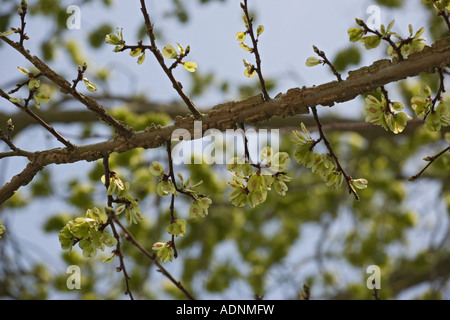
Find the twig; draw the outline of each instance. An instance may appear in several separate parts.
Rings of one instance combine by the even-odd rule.
[[[171,195],[170,212],[170,222],[171,224],[175,222],[176,220],[176,218],[174,214],[174,205],[175,195],[173,194]],[[176,236],[172,235],[171,244],[170,242],[171,247],[174,251],[174,258],[176,259],[178,256],[178,254],[175,242],[175,237]]]
[[[25,17],[27,13],[27,4],[25,0],[22,0],[21,3],[21,7],[19,11],[19,15],[21,20],[21,25],[19,35],[20,33],[20,37],[19,44],[22,48],[24,40],[28,40],[29,39],[25,32],[25,25],[26,27]]]
[[[29,79],[21,83],[17,84],[16,83],[16,88],[8,92],[8,94],[12,94],[16,92],[21,89],[21,88],[29,83],[31,79]],[[32,79],[38,79],[42,74],[40,71],[39,73],[33,76]]]
[[[406,44],[410,42],[412,39],[410,36],[408,39],[400,39],[401,43],[397,48],[397,46],[392,40],[390,35],[384,36],[377,30],[370,29],[364,21],[358,18],[357,22],[359,25],[363,27],[365,32],[369,32],[376,35],[382,39],[388,42],[396,53],[398,57],[399,61],[403,61],[404,59],[401,52],[401,47]]]
[[[373,290],[372,295],[373,296],[375,300],[381,300],[381,298],[379,296],[378,291],[380,291],[376,288],[375,283],[376,285],[376,282],[374,278],[372,281],[373,286]]]
[[[243,136],[244,148],[245,157],[249,163],[252,163],[250,156],[249,150],[248,147],[248,139],[245,133],[245,126],[244,122],[241,122],[239,125],[243,132]]]
[[[73,82],[72,89],[75,89],[78,83],[83,79],[85,71],[87,70],[87,64],[85,63],[84,62],[83,66],[79,66],[78,69],[78,75],[76,79],[71,82]]]
[[[9,101],[34,119],[44,128],[49,132],[59,141],[63,144],[70,150],[75,150],[76,147],[69,141],[67,140],[58,133],[53,127],[49,125],[42,119],[28,108],[27,105],[23,106],[19,103],[15,102],[12,102],[8,99],[10,99],[9,95],[7,94],[0,88],[0,96]],[[30,97],[29,96],[25,103],[28,104],[28,102]],[[30,96],[32,94],[31,90],[30,92]]]
[[[391,110],[390,106],[392,103],[390,99],[389,98],[389,94],[387,90],[386,90],[384,86],[381,86],[380,89],[385,99],[386,103],[384,112],[386,113],[390,113],[391,115],[395,117],[395,115],[393,111]]]
[[[69,82],[54,71],[49,66],[36,56],[32,56],[28,51],[6,37],[0,36],[1,39],[25,57],[29,61],[46,77],[59,86],[62,93],[69,94],[74,98],[83,104],[99,118],[106,123],[114,128],[117,133],[128,138],[133,134],[133,130],[115,119],[110,115],[106,111],[97,101],[90,97],[82,94],[72,87]]]
[[[446,10],[441,10],[443,11],[438,11],[437,14],[438,16],[442,16],[450,32],[450,23],[449,16],[450,18],[450,13],[446,12]]]
[[[414,175],[407,179],[410,181],[414,181],[418,179],[428,168],[429,166],[441,156],[447,152],[450,151],[450,146],[448,146],[448,147],[433,156],[426,157],[424,160],[429,162],[428,163],[420,172],[415,175]]]
[[[320,56],[323,60],[323,64],[327,64],[331,69],[333,73],[337,78],[339,82],[343,81],[341,74],[339,73],[335,67],[329,60],[326,56],[324,52],[324,51],[319,50],[316,46],[313,46],[313,48],[316,54]]]
[[[111,227],[113,234],[117,241],[116,250],[113,252],[119,257],[120,265],[119,269],[123,272],[124,277],[126,286],[125,294],[129,295],[131,300],[134,300],[129,284],[129,280],[130,278],[127,272],[125,264],[123,255],[121,251],[120,237],[115,227],[114,222],[110,215],[108,215],[109,224]],[[103,162],[105,178],[105,185],[107,191],[109,187],[110,181],[111,171],[109,167],[109,156],[103,158]],[[107,195],[107,206],[112,209],[113,199],[112,195]]]
[[[154,26],[151,22],[149,14],[146,7],[145,0],[140,0],[141,6],[141,11],[143,15],[145,22],[147,34],[149,37],[151,43],[150,50],[154,55],[162,68],[170,80],[174,88],[185,103],[189,109],[196,119],[202,118],[202,115],[188,96],[183,91],[181,83],[176,80],[173,74],[171,69],[165,64],[164,58],[158,48],[156,44],[156,39],[155,35],[153,31]]]
[[[317,124],[318,129],[320,136],[320,140],[322,140],[325,144],[328,150],[330,155],[333,159],[337,167],[338,171],[340,171],[343,175],[346,181],[348,188],[349,193],[353,194],[356,200],[359,200],[359,196],[353,188],[351,184],[352,178],[349,176],[347,174],[341,165],[338,158],[334,152],[332,147],[330,143],[327,139],[323,131],[322,125],[318,116],[317,109],[315,106],[311,108],[314,118]]]
[[[158,260],[155,254],[149,252],[143,247],[137,241],[128,230],[120,221],[117,217],[113,217],[113,221],[118,224],[126,235],[126,239],[131,243],[138,249],[158,267],[160,272],[170,280],[180,291],[184,293],[187,298],[191,300],[196,300],[187,290],[182,284],[181,282],[176,280],[162,265]]]
[[[306,284],[304,284],[303,287],[303,291],[300,292],[300,299],[303,300],[310,300],[311,293],[310,291],[310,287]]]
[[[435,108],[436,103],[442,99],[442,95],[446,90],[445,91],[444,76],[443,69],[441,68],[437,68],[440,80],[440,84],[438,90],[438,91],[435,97],[432,101],[431,107],[432,113],[434,110],[434,106]]]
[[[171,139],[168,139],[166,143],[166,150],[168,155],[169,169],[169,175],[175,188],[177,192],[184,194],[192,198],[194,201],[197,200],[190,192],[188,192],[177,186],[175,176],[173,167],[172,152],[171,143]]]
[[[258,75],[264,100],[269,102],[270,98],[267,90],[264,78],[262,74],[261,65],[261,59],[260,54],[258,48],[258,40],[255,36],[253,28],[253,18],[249,14],[247,0],[244,0],[244,3],[241,3],[241,7],[246,17],[247,23],[248,21],[247,32],[251,39],[253,47],[252,53],[254,53],[257,67],[256,66],[256,71]]]

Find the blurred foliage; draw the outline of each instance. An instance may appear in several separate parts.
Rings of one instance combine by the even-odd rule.
[[[414,129],[401,136],[388,135],[378,127],[364,135],[354,132],[326,132],[341,161],[352,175],[367,178],[370,187],[360,192],[361,201],[355,202],[344,187],[336,190],[328,188],[308,170],[292,161],[288,171],[293,180],[284,199],[270,194],[265,204],[254,208],[238,208],[229,204],[227,196],[231,189],[223,183],[233,178],[221,166],[191,165],[175,168],[194,181],[204,181],[199,190],[213,199],[207,219],[188,223],[187,235],[176,240],[179,258],[173,262],[176,268],[167,263],[167,268],[173,270],[186,288],[199,298],[235,294],[237,287],[268,298],[280,288],[291,288],[295,294],[281,293],[282,298],[296,298],[296,292],[306,283],[310,286],[312,298],[372,299],[372,292],[365,287],[366,267],[375,263],[382,269],[382,289],[380,294],[383,299],[394,298],[406,290],[422,283],[432,284],[418,299],[441,299],[447,282],[448,297],[448,237],[437,244],[430,241],[422,253],[409,254],[412,234],[417,236],[417,227],[423,224],[422,217],[412,204],[419,200],[445,224],[449,222],[450,193],[450,155],[444,155],[426,171],[424,182],[411,187],[407,180],[413,159],[415,173],[426,164],[420,159],[442,149],[444,134],[428,132],[422,128]],[[35,299],[70,296],[80,299],[122,299],[125,288],[122,273],[116,273],[117,259],[108,264],[101,262],[106,253],[91,259],[84,258],[77,247],[70,253],[61,251],[62,262],[46,265],[32,261],[26,264],[20,263],[9,252],[15,252],[22,260],[28,258],[18,245],[13,233],[7,232],[0,242],[0,298]],[[100,160],[90,165],[90,172],[84,173],[60,187],[49,169],[41,172],[27,193],[20,191],[1,208],[2,217],[9,211],[19,211],[34,201],[46,201],[63,193],[67,207],[48,218],[42,227],[57,243],[57,232],[70,220],[83,214],[87,208],[104,206],[105,189],[100,180],[105,171]],[[130,226],[129,230],[144,248],[151,248],[154,242],[168,239],[166,228],[170,219],[167,200],[156,195],[157,178],[151,175],[148,168],[152,161],[160,161],[167,168],[166,154],[161,150],[136,149],[125,153],[111,155],[110,166],[121,178],[130,182],[133,195],[138,199],[144,218],[142,224]],[[151,262],[128,242],[122,240],[122,251],[125,256],[133,294],[139,299],[184,298],[180,291],[157,272]],[[54,59],[56,51],[63,49],[74,64],[82,64],[86,59],[77,41],[64,38],[66,15],[64,1],[40,0],[29,3],[30,13],[54,21],[54,27],[41,44],[42,56],[47,61]],[[110,109],[111,115],[138,131],[153,124],[165,126],[172,121],[168,114],[152,112],[137,114],[126,108]],[[404,101],[410,101],[425,81],[436,92],[439,83],[437,75],[423,74],[415,79],[400,82],[398,89]],[[333,59],[337,69],[342,71],[360,63],[361,53],[356,47],[346,47]],[[193,73],[191,79],[191,97],[202,96],[214,82],[214,74]],[[104,35],[113,31],[110,24],[99,21],[84,43],[94,48],[100,48],[104,42]],[[82,290],[69,291],[66,285],[68,265],[79,265],[82,270]],[[444,23],[429,6],[424,6],[430,13],[430,31],[434,40],[449,34]],[[185,24],[192,15],[183,1],[173,0],[173,9],[165,14]],[[9,26],[14,9],[10,1],[3,0],[0,18],[0,31]],[[179,194],[175,204],[176,216],[188,220],[189,200]],[[246,98],[259,93],[259,82],[237,86],[240,98]],[[294,146],[288,135],[283,135],[280,150],[292,154]],[[378,4],[390,7],[402,7],[403,0],[376,0]],[[229,92],[231,84],[225,81],[216,85],[224,92]],[[113,5],[112,1],[83,0],[78,3],[101,2],[106,6]],[[270,91],[276,87],[276,79],[265,79]],[[348,269],[358,278],[346,281]],[[437,194],[429,195],[428,186],[437,187]],[[429,238],[434,235],[433,230],[422,230]],[[85,127],[88,136],[92,127]],[[214,0],[199,0],[206,4]]]

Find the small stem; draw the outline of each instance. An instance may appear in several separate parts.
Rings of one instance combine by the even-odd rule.
[[[202,115],[191,100],[183,91],[181,83],[176,80],[173,74],[171,69],[168,68],[164,61],[164,58],[161,53],[157,47],[156,42],[156,38],[153,31],[153,25],[151,22],[149,14],[146,7],[145,0],[140,0],[141,6],[141,11],[144,17],[147,33],[150,39],[151,45],[149,49],[154,55],[171,82],[174,88],[185,103],[196,119],[201,119]]]
[[[258,75],[261,86],[263,97],[265,101],[269,101],[270,97],[267,90],[264,78],[262,74],[261,65],[261,58],[259,52],[257,42],[258,44],[258,40],[255,36],[253,29],[253,18],[250,17],[248,9],[247,0],[244,0],[244,2],[242,8],[246,17],[248,24],[247,32],[249,35],[251,39],[253,47],[253,51],[252,52],[254,53],[257,67],[256,66],[256,71]]]
[[[429,166],[441,156],[447,152],[450,151],[450,146],[448,146],[448,147],[433,156],[428,157],[425,159],[429,162],[428,163],[420,172],[415,175],[407,179],[410,181],[414,181],[418,179],[428,168]]]
[[[31,78],[21,83],[17,84],[16,83],[16,88],[8,92],[8,94],[12,94],[20,90],[23,86],[28,85],[31,79],[38,79],[42,74],[43,73],[39,72]]]
[[[59,141],[67,147],[71,151],[75,150],[75,146],[69,141],[67,140],[59,134],[56,130],[37,115],[30,110],[27,106],[23,106],[19,103],[13,102],[10,101],[12,103],[27,114],[34,119],[43,127],[49,132]],[[1,89],[0,90],[0,96],[9,101],[9,96]],[[28,104],[28,101],[30,101],[30,96],[32,96],[32,91],[30,91],[30,95],[26,101],[25,103]]]
[[[20,38],[19,43],[20,47],[23,47],[23,43],[25,39],[28,39],[28,36],[24,33],[26,24],[25,19],[25,17],[27,13],[27,4],[25,0],[22,0],[21,5],[21,10],[19,14],[21,19]]]
[[[113,221],[118,224],[126,235],[126,239],[131,243],[138,249],[158,267],[160,272],[170,280],[180,291],[184,293],[187,298],[191,300],[196,300],[184,287],[181,282],[176,280],[162,265],[157,259],[155,254],[152,254],[139,244],[136,240],[123,224],[114,216]]]
[[[373,289],[373,293],[372,294],[375,300],[381,300],[381,299],[378,294],[378,290],[375,285],[375,280],[373,280],[372,283],[374,285]]]
[[[249,163],[252,163],[249,152],[248,145],[248,140],[245,133],[245,125],[243,122],[239,124],[240,128],[243,130],[243,134],[244,148],[245,157]]]
[[[172,156],[171,151],[172,153],[171,144],[171,140],[169,139],[166,144],[166,150],[168,155],[169,169],[169,175],[176,190],[176,191],[189,196],[190,197],[195,201],[197,200],[191,193],[179,188],[178,187],[176,183],[175,175],[174,173]]]
[[[372,33],[378,36],[383,40],[387,41],[392,47],[394,51],[396,51],[399,60],[403,62],[404,59],[401,53],[401,46],[406,43],[411,41],[409,40],[411,39],[401,39],[401,43],[399,47],[398,48],[391,38],[390,35],[386,36],[384,36],[377,30],[373,30],[368,27],[364,21],[360,20],[361,25],[367,33],[368,32]]]
[[[333,73],[337,78],[339,82],[343,81],[341,74],[339,73],[335,67],[329,60],[326,56],[324,52],[320,50],[315,46],[314,47],[313,46],[314,50],[323,60],[323,63],[328,65],[331,69]]]
[[[446,92],[445,91],[444,78],[444,73],[442,68],[438,68],[438,72],[440,80],[440,83],[438,91],[435,98],[434,98],[432,102],[431,108],[433,111],[436,104],[436,103],[442,99],[442,93]]]
[[[134,300],[129,284],[129,280],[130,278],[127,272],[125,264],[123,255],[121,251],[120,237],[115,227],[114,222],[110,215],[108,218],[113,234],[117,241],[115,253],[118,255],[120,263],[120,269],[123,273],[125,281],[126,287],[125,294],[129,295],[131,300]],[[109,187],[110,181],[111,171],[109,167],[109,156],[103,158],[103,162],[105,178],[105,185],[107,191]],[[113,199],[112,195],[107,195],[107,206],[111,208],[113,203]]]
[[[330,143],[327,139],[323,131],[322,125],[318,116],[317,110],[316,106],[311,108],[312,109],[313,115],[317,125],[320,136],[321,140],[322,139],[326,146],[337,167],[338,171],[340,171],[343,175],[345,179],[348,186],[349,193],[353,194],[356,200],[359,200],[359,197],[355,190],[352,188],[351,183],[352,178],[346,174],[339,161],[338,158],[334,152],[332,147]]]
[[[78,75],[76,79],[74,80],[73,81],[72,89],[75,89],[78,83],[83,79],[85,71],[87,70],[87,65],[85,62],[84,65],[78,67]]]
[[[437,13],[442,16],[450,32],[450,22],[449,18],[450,14],[448,13],[444,10],[445,11],[441,11]]]
[[[174,214],[174,205],[175,195],[173,194],[171,195],[170,212],[170,222],[171,224],[175,222],[176,220],[176,218]],[[176,236],[172,235],[171,246],[173,248],[174,252],[174,257],[175,259],[178,257],[178,253],[176,247],[175,241],[175,237]]]
[[[385,109],[386,107],[385,113],[389,113],[393,115],[395,118],[395,115],[393,111],[392,112],[390,105],[391,107],[392,102],[390,101],[388,92],[383,85],[382,87],[381,85],[380,89],[382,93],[383,94],[386,101],[386,104]]]

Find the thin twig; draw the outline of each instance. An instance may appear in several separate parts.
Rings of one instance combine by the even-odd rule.
[[[414,175],[407,179],[410,181],[414,181],[418,179],[428,168],[429,166],[441,156],[447,152],[450,151],[450,146],[448,146],[448,147],[438,153],[433,156],[426,157],[424,160],[428,161],[428,163],[420,172],[415,175]]]
[[[36,56],[31,55],[30,52],[22,47],[17,43],[12,41],[6,37],[0,35],[0,39],[16,50],[35,66],[43,75],[59,86],[62,93],[69,94],[74,98],[83,104],[99,118],[106,123],[114,128],[117,133],[127,138],[131,137],[133,134],[133,130],[129,127],[125,126],[123,123],[118,121],[106,112],[105,108],[100,105],[97,101],[90,97],[82,94],[75,89],[73,89],[71,84],[52,69],[44,62]]]
[[[166,143],[166,150],[168,155],[169,169],[169,175],[175,188],[177,192],[184,194],[190,197],[195,201],[198,200],[189,192],[188,192],[177,186],[175,176],[173,167],[172,152],[171,143],[171,139],[168,139]]]
[[[182,284],[182,283],[174,278],[162,265],[158,260],[155,254],[149,252],[143,247],[139,243],[128,230],[120,221],[117,217],[113,217],[113,221],[118,224],[126,235],[126,239],[131,243],[138,249],[158,267],[160,272],[170,280],[180,291],[184,293],[187,298],[191,300],[196,300],[187,290]]]
[[[403,61],[404,59],[401,52],[401,48],[404,44],[409,43],[412,39],[413,38],[403,39],[399,40],[402,42],[400,44],[397,48],[397,46],[392,40],[390,35],[384,36],[377,30],[372,30],[374,29],[369,28],[365,22],[359,19],[358,20],[358,24],[363,27],[365,32],[369,32],[376,35],[382,39],[388,42],[396,53],[398,57],[399,61]]]
[[[28,108],[27,106],[23,106],[19,103],[15,102],[12,102],[8,99],[10,99],[9,95],[7,94],[0,88],[0,96],[9,101],[17,107],[23,111],[38,122],[39,124],[49,132],[59,141],[63,144],[70,150],[74,150],[76,147],[71,142],[67,140],[58,133],[53,127],[48,124],[42,119]],[[30,94],[31,96],[31,91]]]
[[[244,3],[241,3],[241,7],[246,17],[247,23],[248,21],[247,32],[251,39],[253,47],[252,52],[255,56],[256,63],[257,67],[256,66],[256,71],[258,75],[264,100],[269,101],[270,99],[262,72],[261,67],[261,59],[260,54],[258,48],[258,40],[255,36],[253,28],[253,18],[249,14],[247,0],[244,0]]]
[[[325,144],[328,150],[330,155],[333,159],[334,160],[338,170],[342,173],[346,181],[348,188],[349,193],[353,194],[356,200],[359,200],[359,196],[353,188],[351,184],[352,178],[349,176],[347,174],[341,165],[338,158],[334,152],[334,151],[330,143],[327,139],[323,131],[322,125],[318,116],[317,109],[315,106],[311,108],[313,113],[314,118],[316,122],[320,136],[320,140],[322,140]]]
[[[72,89],[75,89],[78,83],[83,79],[85,71],[87,70],[87,64],[85,63],[84,62],[83,66],[79,66],[78,69],[78,75],[76,79],[71,82],[73,82]]]
[[[339,82],[343,81],[341,74],[337,71],[336,67],[332,64],[326,56],[324,52],[324,51],[319,50],[316,46],[313,46],[313,48],[317,55],[319,55],[323,60],[323,64],[327,64],[331,69],[333,73],[337,78]]]
[[[20,20],[21,18],[21,22],[20,33],[19,31],[20,37],[19,44],[22,48],[24,40],[28,40],[28,37],[24,31],[25,31],[26,22],[25,21],[25,17],[27,13],[27,4],[25,0],[22,0],[21,3],[21,7],[19,12]]]
[[[156,44],[156,39],[155,35],[153,31],[154,26],[151,22],[149,14],[144,0],[140,0],[141,6],[141,11],[144,17],[146,28],[147,33],[149,37],[151,43],[150,50],[154,55],[162,68],[170,80],[174,88],[180,96],[196,119],[202,118],[202,115],[188,96],[183,91],[181,83],[176,80],[173,74],[171,69],[165,64],[164,58],[158,48]]]
[[[440,81],[440,85],[439,86],[438,91],[434,99],[432,101],[431,108],[433,111],[436,104],[436,103],[442,99],[442,94],[445,93],[444,75],[443,70],[442,68],[437,68],[438,72]]]
[[[389,94],[387,90],[386,90],[384,86],[381,86],[380,89],[385,99],[386,103],[384,112],[387,114],[388,113],[392,114],[393,118],[394,117],[396,116],[394,112],[392,111],[390,106],[391,106],[392,103],[390,99],[389,98]]]
[[[372,281],[373,286],[373,290],[372,295],[373,296],[375,300],[381,300],[381,298],[379,296],[378,291],[379,291],[376,287],[375,285],[376,283],[374,278]]]
[[[171,201],[169,211],[170,209],[170,222],[171,224],[175,222],[176,220],[176,218],[174,214],[174,204],[175,196],[173,193],[171,196]],[[175,242],[175,237],[176,236],[172,235],[171,243],[171,247],[174,251],[174,258],[176,259],[178,256],[178,254]]]
[[[42,74],[43,73],[39,72],[31,78],[18,84],[16,84],[16,88],[15,88],[8,92],[8,94],[12,94],[20,90],[23,86],[28,85],[31,79],[38,79]]]
[[[450,32],[450,23],[449,16],[450,18],[450,13],[449,13],[444,10],[442,11],[438,11],[438,15],[442,16]]]
[[[113,219],[108,215],[108,220],[110,221],[109,226],[110,224],[114,237],[116,238],[117,242],[115,253],[119,258],[120,264],[120,269],[123,273],[125,281],[126,287],[125,294],[129,295],[131,300],[134,300],[129,284],[130,276],[129,278],[124,261],[124,258],[121,249],[120,237],[115,227]],[[109,167],[109,156],[103,158],[103,162],[105,178],[105,185],[107,191],[109,187],[110,181],[111,171]],[[113,199],[112,195],[107,195],[107,206],[111,208],[113,203]]]

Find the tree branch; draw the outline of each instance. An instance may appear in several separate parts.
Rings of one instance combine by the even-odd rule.
[[[132,301],[134,298],[130,288],[129,283],[130,278],[127,272],[125,264],[123,255],[121,249],[120,237],[115,227],[114,222],[110,215],[108,215],[108,221],[114,236],[117,241],[116,250],[114,250],[114,254],[118,256],[120,264],[119,270],[123,272],[123,274],[125,281],[126,289],[125,294],[129,296]],[[107,191],[110,185],[110,181],[111,171],[109,165],[109,156],[103,157],[103,162],[105,178],[105,187]],[[112,195],[107,195],[107,206],[111,208],[113,203],[113,199]]]
[[[153,31],[153,25],[151,22],[149,14],[146,7],[145,0],[140,0],[141,6],[141,11],[143,15],[145,21],[146,29],[148,35],[151,43],[150,50],[154,55],[162,68],[170,80],[174,88],[180,96],[185,103],[196,119],[202,118],[202,115],[188,96],[184,92],[181,84],[175,78],[172,72],[172,68],[167,67],[165,63],[164,58],[158,48],[156,44],[156,38]]]
[[[447,152],[450,151],[450,146],[448,146],[448,147],[438,153],[433,156],[426,157],[424,160],[428,161],[428,163],[420,172],[415,175],[407,179],[410,181],[414,181],[418,179],[428,168],[435,161],[441,156]]]
[[[238,122],[257,123],[276,117],[284,117],[299,114],[307,114],[309,107],[318,105],[332,106],[336,103],[352,100],[358,95],[370,92],[383,85],[417,75],[422,72],[432,72],[439,67],[445,67],[450,65],[450,37],[438,41],[431,47],[427,47],[421,52],[413,54],[406,60],[402,62],[393,62],[389,60],[380,60],[371,65],[349,73],[349,77],[340,83],[335,81],[315,87],[290,89],[285,94],[281,94],[266,103],[260,95],[238,102],[230,102],[218,105],[211,109],[202,119],[202,132],[211,128],[223,131],[234,128]],[[177,129],[186,129],[193,137],[194,127],[194,119],[187,117],[176,119],[173,125],[160,128],[153,126],[143,131],[133,133],[129,138],[119,136],[99,143],[82,146],[71,152],[67,149],[54,149],[35,153],[30,158],[39,168],[52,164],[74,163],[80,161],[94,161],[102,158],[114,152],[121,153],[137,148],[156,148],[162,145],[171,138],[173,131]],[[6,186],[0,189],[0,204],[7,200],[4,189]],[[16,190],[23,184],[14,184]],[[8,194],[12,195],[9,190]]]
[[[244,0],[244,3],[241,3],[241,6],[244,12],[246,19],[248,23],[247,32],[251,39],[253,47],[252,53],[255,55],[256,65],[256,71],[258,75],[264,100],[266,101],[271,100],[267,90],[261,68],[261,59],[258,48],[258,40],[255,36],[253,28],[253,18],[249,14],[247,0]]]
[[[333,159],[336,165],[338,171],[340,171],[343,175],[347,184],[349,193],[354,195],[355,199],[359,201],[359,196],[352,186],[351,183],[352,179],[345,171],[342,167],[337,156],[336,155],[330,143],[326,137],[322,129],[322,125],[318,116],[317,110],[315,106],[312,109],[315,121],[316,121],[318,130],[320,135],[320,140],[324,142],[327,148],[330,155]]]
[[[9,101],[32,118],[45,129],[49,132],[59,141],[63,144],[70,150],[74,150],[76,148],[75,147],[71,142],[67,140],[58,133],[53,127],[49,125],[26,106],[23,106],[19,103]],[[0,96],[7,100],[9,100],[10,97],[0,88]]]
[[[117,217],[114,217],[113,221],[118,224],[126,235],[126,239],[131,243],[138,249],[158,267],[160,272],[165,276],[179,289],[184,293],[187,298],[191,300],[196,300],[184,287],[181,282],[176,280],[162,265],[157,259],[156,255],[149,252],[143,247],[139,243],[128,230],[120,221]]]
[[[83,104],[99,118],[103,121],[112,126],[118,134],[128,137],[132,135],[132,130],[109,115],[102,106],[97,103],[97,101],[88,96],[86,96],[80,93],[66,80],[54,71],[40,59],[36,56],[32,56],[29,52],[16,43],[5,37],[0,36],[0,39],[5,42],[20,53],[38,69],[42,74],[60,87],[60,91],[65,94],[69,94]]]
[[[18,189],[22,186],[24,186],[31,182],[37,173],[45,167],[38,163],[30,162],[22,172],[12,178],[12,180],[0,189],[0,205],[4,203],[8,199],[13,196]]]

